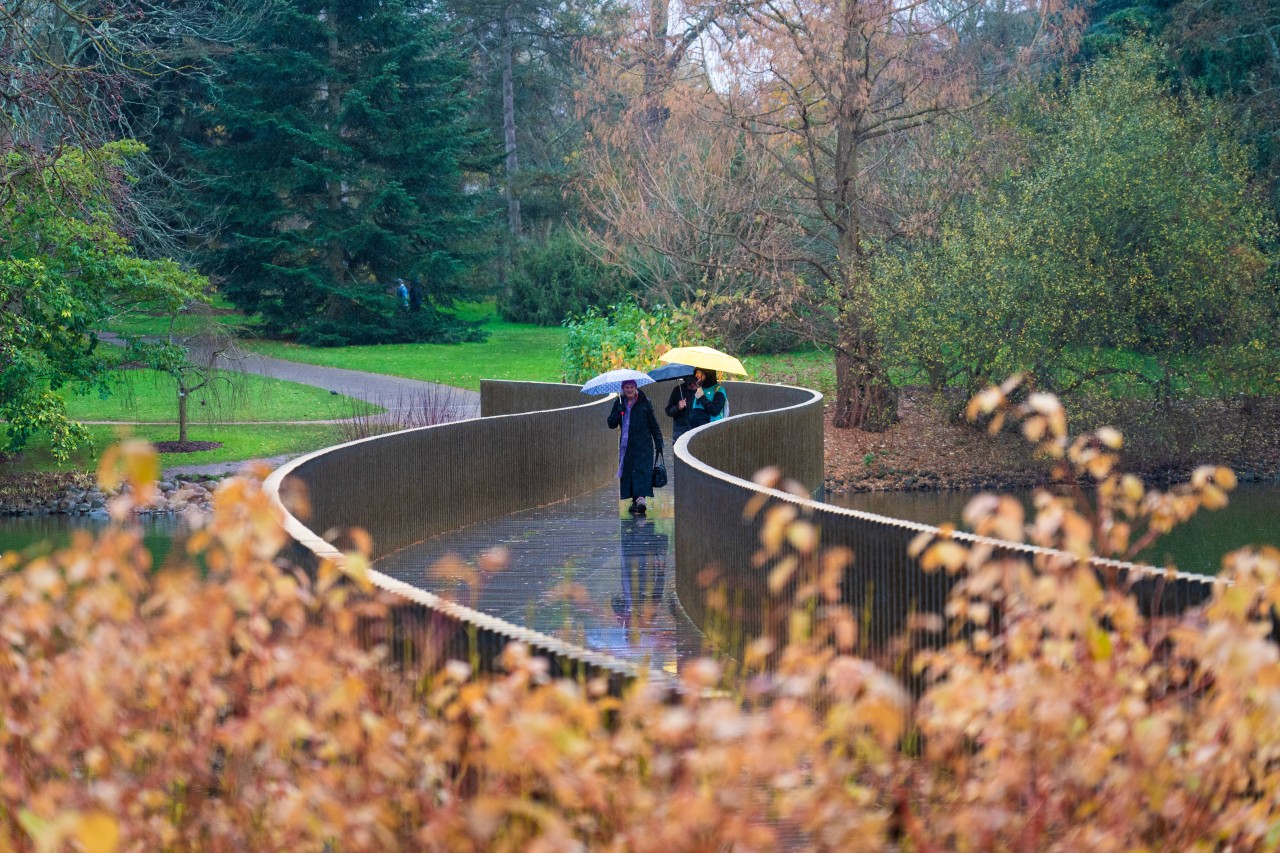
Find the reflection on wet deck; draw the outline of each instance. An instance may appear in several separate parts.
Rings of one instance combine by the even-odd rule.
[[[704,638],[680,608],[675,595],[673,495],[670,486],[649,499],[648,516],[632,517],[618,499],[616,483],[569,500],[465,527],[424,541],[379,559],[375,567],[387,575],[466,604],[493,616],[630,661],[674,673],[680,663],[702,652]],[[493,567],[483,553],[500,546],[508,551],[505,566]]]

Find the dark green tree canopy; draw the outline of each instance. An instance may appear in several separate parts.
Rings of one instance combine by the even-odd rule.
[[[267,331],[317,343],[443,340],[474,333],[438,312],[458,293],[459,273],[483,254],[490,225],[478,170],[490,167],[496,152],[487,136],[472,125],[466,87],[470,66],[435,19],[399,2],[290,0],[257,28],[247,49],[226,61],[223,93],[211,111],[204,154],[214,201],[226,213],[216,267],[229,298],[245,311],[261,315]],[[423,310],[403,311],[393,292],[395,278],[423,281]]]

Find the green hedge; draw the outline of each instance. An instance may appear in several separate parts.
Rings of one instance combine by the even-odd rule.
[[[619,301],[636,290],[636,280],[620,268],[606,264],[592,254],[584,243],[585,237],[575,229],[566,227],[553,230],[544,241],[523,245],[515,256],[505,292],[499,296],[498,306],[501,316],[508,321],[550,326],[560,325],[570,316],[580,314],[593,307],[603,307]]]

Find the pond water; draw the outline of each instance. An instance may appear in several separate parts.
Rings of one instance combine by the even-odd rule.
[[[1230,496],[1230,506],[1215,512],[1202,511],[1139,556],[1138,561],[1160,566],[1170,563],[1185,571],[1216,575],[1220,568],[1222,555],[1246,545],[1269,544],[1280,545],[1280,483],[1246,483],[1239,486]],[[824,500],[835,505],[928,524],[938,524],[949,521],[959,524],[964,507],[973,495],[965,491],[933,491],[929,492],[876,492],[827,494]],[[1021,498],[1030,506],[1031,491],[1010,492]]]
[[[83,516],[49,515],[45,516],[14,516],[0,517],[0,553],[20,549],[32,555],[49,552],[53,548],[68,545],[75,530],[98,531],[108,522]],[[138,523],[142,526],[144,547],[151,552],[154,566],[162,566],[174,542],[186,530],[179,515],[140,516]]]
[[[1157,565],[1173,564],[1182,570],[1208,574],[1218,573],[1224,553],[1247,545],[1280,544],[1280,483],[1244,483],[1231,495],[1229,507],[1216,512],[1202,512],[1139,556],[1139,561]],[[824,500],[836,505],[929,524],[958,521],[972,493],[960,491],[829,493]],[[49,543],[58,546],[69,543],[73,529],[99,530],[105,522],[81,516],[30,516],[22,517],[0,517],[0,552],[21,549],[49,550]],[[153,556],[154,565],[162,565],[174,541],[184,530],[181,518],[174,516],[142,517],[144,543]],[[1014,493],[1030,503],[1031,491]]]

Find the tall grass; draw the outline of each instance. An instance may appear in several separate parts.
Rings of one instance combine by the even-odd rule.
[[[345,398],[339,410],[337,427],[345,442],[403,430],[449,423],[478,415],[478,405],[471,403],[469,395],[460,389],[433,384],[425,389],[399,392],[395,395],[364,400]]]

